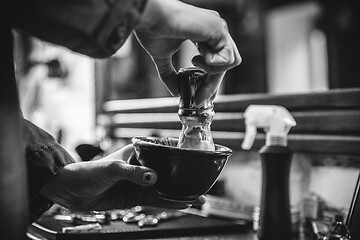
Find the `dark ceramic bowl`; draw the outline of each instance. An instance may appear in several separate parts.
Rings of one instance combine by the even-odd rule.
[[[207,193],[217,180],[229,157],[232,153],[232,150],[223,146],[215,144],[215,151],[210,151],[176,148],[178,140],[173,138],[141,137],[135,137],[131,140],[135,150],[136,158],[141,164],[154,170],[158,174],[158,179],[154,187],[159,197],[169,200],[187,202],[193,201],[203,194]]]

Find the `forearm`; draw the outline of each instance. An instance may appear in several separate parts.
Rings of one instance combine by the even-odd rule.
[[[109,56],[118,50],[123,44],[135,26],[137,25],[147,0],[47,0],[36,0],[30,1],[20,0],[16,0],[15,8],[12,21],[15,27],[46,41],[64,46],[72,50],[92,57],[101,58]]]

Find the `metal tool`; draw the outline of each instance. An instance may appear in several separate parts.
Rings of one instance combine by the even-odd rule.
[[[168,212],[164,211],[160,213],[155,215],[148,215],[144,218],[138,221],[138,226],[141,227],[146,227],[155,226],[161,221],[163,221],[180,217],[184,216],[186,213],[178,211]]]

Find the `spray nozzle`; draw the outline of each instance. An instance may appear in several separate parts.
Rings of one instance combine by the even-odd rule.
[[[287,109],[281,106],[273,105],[251,105],[244,111],[245,125],[245,133],[244,140],[242,144],[242,148],[247,150],[250,149],[255,139],[257,132],[257,128],[263,128],[266,133],[266,145],[275,146],[287,146],[287,135],[290,130],[290,128],[296,125],[295,120]]]

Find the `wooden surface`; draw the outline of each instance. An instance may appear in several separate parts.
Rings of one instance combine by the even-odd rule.
[[[324,110],[296,112],[292,112],[293,117],[296,118],[297,126],[293,127],[291,131],[293,133],[307,133],[311,134],[320,133],[335,133],[339,132],[346,133],[350,135],[355,135],[360,134],[360,110],[358,111],[351,109],[349,110]],[[113,116],[113,127],[122,128],[146,128],[177,129],[181,128],[181,124],[177,115],[176,113],[118,113]],[[212,131],[235,131],[244,132],[245,128],[244,121],[244,116],[241,112],[237,113],[227,112],[216,112],[215,118],[211,126]]]
[[[289,136],[289,144],[295,152],[340,154],[360,156],[360,89],[350,89],[346,90],[335,90],[303,94],[280,95],[260,94],[243,94],[218,96],[214,103],[216,115],[211,127],[215,143],[228,146],[234,150],[241,150],[240,146],[243,140],[245,127],[243,113],[250,104],[281,105],[288,109],[295,118],[297,125],[291,129]],[[136,135],[157,135],[169,137],[178,137],[181,124],[177,115],[178,98],[160,98],[154,99],[124,100],[107,102],[104,106],[104,113],[109,119],[109,130],[114,138],[130,138]],[[260,130],[252,149],[257,150],[264,145],[264,135]]]
[[[243,112],[249,104],[272,104],[281,105],[292,111],[308,109],[323,109],[346,108],[360,108],[360,88],[355,88],[353,89],[331,90],[327,91],[297,94],[246,94],[224,95],[219,95],[215,100],[215,112]],[[127,113],[134,112],[138,113],[151,112],[157,112],[161,113],[168,112],[172,113],[177,111],[178,98],[154,98],[150,99],[122,100],[106,101],[103,107],[105,113]]]

